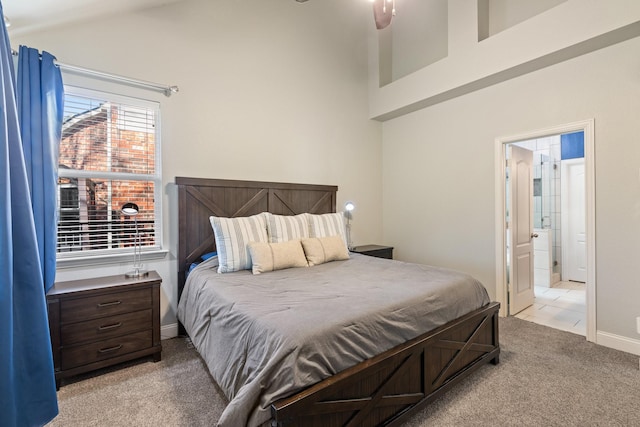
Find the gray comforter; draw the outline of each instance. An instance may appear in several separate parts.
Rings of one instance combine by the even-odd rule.
[[[205,262],[190,274],[179,303],[178,316],[215,379],[230,401],[218,422],[219,426],[256,426],[270,419],[270,404],[360,362],[489,303],[489,298],[482,284],[470,276],[456,271],[353,254],[350,260],[333,262],[313,267],[289,269],[255,275],[248,271],[220,274],[216,272],[216,258]]]

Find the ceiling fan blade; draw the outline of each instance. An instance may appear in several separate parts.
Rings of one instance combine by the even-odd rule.
[[[375,0],[373,4],[374,19],[376,24],[376,29],[383,29],[387,27],[391,22],[393,14],[392,13],[391,8],[385,6],[385,0]]]

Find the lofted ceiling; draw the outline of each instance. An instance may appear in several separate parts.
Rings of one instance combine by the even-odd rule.
[[[154,7],[185,0],[48,0],[1,0],[5,15],[10,21],[9,33],[16,35],[44,29],[52,26],[71,23],[124,12]]]

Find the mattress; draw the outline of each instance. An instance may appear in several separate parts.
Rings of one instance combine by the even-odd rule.
[[[257,426],[270,419],[270,404],[361,362],[483,306],[489,303],[487,291],[481,283],[467,274],[442,268],[352,254],[351,259],[305,268],[295,268],[254,275],[249,271],[218,274],[216,257],[206,261],[190,273],[178,306],[178,316],[216,381],[230,400],[219,421],[218,426]]]

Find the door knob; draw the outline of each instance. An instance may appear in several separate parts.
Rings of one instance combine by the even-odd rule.
[[[536,238],[540,236],[536,233],[531,233],[531,238]]]

